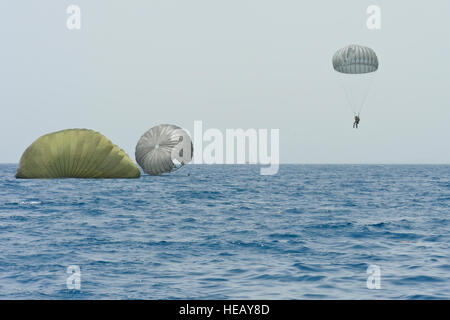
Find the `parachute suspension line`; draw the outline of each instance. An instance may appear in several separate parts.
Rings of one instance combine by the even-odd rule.
[[[348,102],[348,107],[349,107],[351,112],[355,115],[357,114],[356,109],[356,105],[355,107],[351,98],[351,93],[350,95],[349,91],[345,85],[343,75],[339,74],[339,80],[340,84],[343,89],[345,93],[346,98]]]
[[[185,166],[187,165],[183,164],[177,167],[173,168],[171,172],[174,172],[179,170],[184,167],[187,167]],[[187,177],[191,176],[191,174],[187,168],[183,170],[188,170],[187,174],[186,175]]]
[[[172,170],[172,172],[176,171],[180,169],[186,165],[182,164],[178,165],[178,166],[174,164],[174,166]]]
[[[365,105],[365,101],[366,101],[369,94],[374,81],[375,75],[374,73],[371,73],[369,76],[367,89],[363,97],[363,100],[361,102],[361,106],[359,111],[358,114],[360,114]]]
[[[345,74],[338,74],[340,84],[344,91],[351,112],[355,115],[360,115],[363,109],[371,88],[373,84],[375,76],[375,73],[368,74],[364,74],[365,79],[360,79],[361,81],[350,78]],[[358,83],[362,83],[364,85],[356,86],[354,85]],[[356,74],[352,76],[357,76]]]

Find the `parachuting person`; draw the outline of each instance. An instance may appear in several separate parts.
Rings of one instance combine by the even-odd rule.
[[[356,128],[357,130],[360,120],[359,114],[356,114],[354,118],[353,128]]]
[[[360,120],[360,114],[366,98],[375,73],[378,69],[379,64],[377,56],[373,49],[359,45],[349,45],[335,52],[332,61],[334,70],[338,72],[342,81],[351,110],[354,114],[354,119],[353,128],[358,128]]]

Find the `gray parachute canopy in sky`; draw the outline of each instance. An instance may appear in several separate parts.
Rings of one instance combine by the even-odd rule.
[[[140,139],[137,144],[135,154],[136,160],[146,174],[157,175],[173,171],[190,162],[192,158],[193,150],[193,146],[190,138],[186,131],[177,126],[168,124],[162,124],[154,127],[147,131]]]
[[[378,68],[378,59],[376,54],[373,49],[364,46],[358,45],[349,45],[335,52],[332,60],[334,69],[340,73],[351,74],[361,74],[375,72]]]
[[[360,114],[364,105],[377,70],[379,65],[377,56],[373,49],[365,46],[357,45],[348,45],[335,53],[332,59],[333,67],[341,83],[346,95],[350,109],[356,115]]]
[[[140,170],[124,151],[100,133],[92,130],[84,129],[68,129],[44,135],[31,144],[22,155],[16,177],[29,179],[36,178],[136,178],[140,177]]]

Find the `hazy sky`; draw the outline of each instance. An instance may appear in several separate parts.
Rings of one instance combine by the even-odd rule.
[[[0,133],[0,162],[17,163],[26,147],[43,134],[67,128],[89,128],[99,131],[128,152],[133,159],[135,145],[142,134],[152,126],[163,123],[173,123],[192,131],[194,120],[203,120],[203,128],[280,128],[281,162],[296,163],[450,163],[450,40],[450,0],[418,1],[333,0],[325,1],[271,0],[99,0],[43,1],[9,0],[0,3],[0,90],[1,94]],[[363,111],[360,130],[352,130],[352,117],[344,93],[330,62],[334,51],[353,43],[370,46],[377,52],[380,66]],[[81,30],[69,31],[66,27],[66,8],[71,4],[80,5],[82,15]],[[366,8],[373,3],[381,7],[382,30],[368,30]]]

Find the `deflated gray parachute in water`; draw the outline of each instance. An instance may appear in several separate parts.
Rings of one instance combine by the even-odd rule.
[[[132,178],[136,178],[140,177],[140,170],[133,162],[125,152],[100,133],[86,129],[70,129],[48,134],[39,138],[28,147],[21,158],[16,178]]]
[[[335,52],[332,60],[334,69],[339,72],[347,74],[361,74],[375,72],[378,68],[378,59],[376,53],[371,48],[363,46],[357,45],[349,45]]]
[[[154,127],[147,131],[140,139],[137,144],[135,154],[137,163],[141,166],[145,173],[152,175],[157,175],[173,171],[178,169],[185,164],[191,162],[193,151],[193,146],[190,138],[186,131],[177,126],[168,124],[162,124]]]

